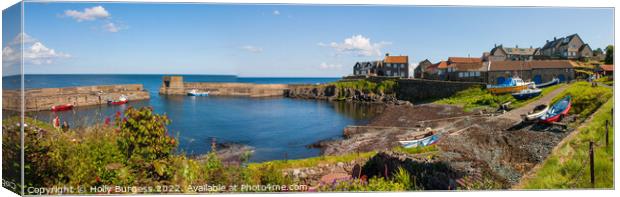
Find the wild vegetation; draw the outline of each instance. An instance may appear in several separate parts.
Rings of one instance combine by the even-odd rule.
[[[391,95],[395,94],[395,89],[396,91],[397,84],[396,80],[384,80],[378,83],[363,79],[363,80],[339,81],[331,83],[329,84],[335,86],[337,90],[338,94],[338,98],[343,99],[350,95],[346,95],[347,89],[352,90],[357,90],[362,92],[366,94]]]
[[[112,121],[85,128],[70,129],[66,131],[54,128],[50,124],[26,117],[25,165],[26,187],[49,187],[61,185],[86,188],[107,186],[150,187],[152,189],[139,191],[145,193],[176,193],[180,192],[191,193],[199,192],[193,186],[209,184],[230,189],[234,185],[287,185],[296,184],[290,176],[283,175],[284,169],[318,166],[319,163],[330,164],[341,162],[349,162],[358,158],[371,158],[376,152],[353,153],[336,156],[323,156],[294,160],[281,160],[258,163],[248,163],[246,158],[239,164],[224,164],[213,151],[200,159],[189,157],[177,151],[178,141],[166,127],[170,122],[166,116],[154,113],[150,107],[140,108],[129,108],[123,113],[118,113],[110,118]],[[3,160],[8,162],[3,162],[4,178],[18,182],[20,174],[19,169],[20,154],[18,118],[3,119],[3,130],[7,131],[3,137]],[[397,191],[411,189],[411,185],[401,172],[400,178],[386,179],[374,177],[352,180],[348,182],[318,189],[333,191],[343,190],[368,191]],[[135,191],[89,190],[75,192],[96,193],[130,193]],[[437,149],[432,148],[401,151],[418,153]],[[267,191],[250,189],[236,192]]]
[[[613,99],[609,99],[606,103],[594,114],[589,122],[587,122],[576,130],[576,134],[572,135],[565,139],[565,143],[559,145],[545,161],[532,177],[524,180],[519,186],[526,189],[589,188],[614,188],[614,176],[612,172],[614,171],[614,130],[612,125],[613,119],[611,114],[613,107]],[[589,141],[594,142],[594,168],[595,184],[591,185],[590,181],[589,162]],[[608,138],[606,136],[606,128],[609,128],[609,134]],[[607,145],[605,139],[609,140]],[[608,127],[605,126],[608,121]]]
[[[558,95],[552,100],[552,103],[563,98],[569,94],[572,98],[572,106],[570,112],[572,114],[578,114],[580,118],[585,119],[613,96],[613,92],[611,88],[601,86],[597,86],[593,87],[591,83],[581,81],[570,84],[568,88]]]
[[[459,105],[463,107],[465,111],[470,111],[474,109],[481,108],[497,108],[504,103],[511,102],[511,107],[516,108],[520,107],[526,104],[536,100],[542,97],[552,91],[560,87],[560,85],[554,85],[554,86],[543,88],[541,95],[536,97],[525,100],[518,100],[514,98],[511,94],[498,94],[500,95],[493,94],[485,89],[484,87],[472,87],[458,92],[450,97],[438,100],[436,103],[441,104]]]

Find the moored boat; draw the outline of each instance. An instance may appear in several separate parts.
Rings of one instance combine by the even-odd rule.
[[[194,89],[190,91],[186,94],[189,96],[208,96],[210,92],[209,91],[203,92],[199,92],[198,90]]]
[[[513,77],[515,78],[509,78],[506,82],[495,85],[487,85],[487,90],[492,93],[495,94],[500,94],[518,92],[522,90],[526,89],[533,83],[529,82],[524,82],[521,78],[517,77]]]
[[[554,85],[559,83],[561,81],[557,78],[553,78],[551,81],[539,84],[534,84],[536,88],[542,88]]]
[[[513,97],[518,100],[523,100],[535,97],[540,95],[542,91],[541,89],[525,89],[518,92],[512,94]]]
[[[113,105],[122,105],[128,102],[128,100],[127,96],[123,95],[121,95],[118,100],[108,100],[108,104]]]
[[[431,145],[435,143],[439,140],[439,136],[433,132],[430,132],[424,135],[420,138],[415,137],[413,140],[409,140],[399,141],[400,144],[405,148],[423,147]]]
[[[546,114],[549,109],[549,106],[544,104],[540,105],[539,105],[534,108],[533,111],[529,112],[527,113],[529,114],[524,115],[524,120],[527,121],[533,121],[538,119],[545,114]]]
[[[72,104],[62,104],[64,105],[59,105],[53,106],[52,105],[51,110],[55,112],[59,111],[63,111],[70,110],[74,107],[73,106]]]
[[[571,107],[571,96],[567,96],[553,104],[553,106],[544,114],[540,117],[541,122],[546,123],[550,123],[559,121],[563,116],[567,115]]]

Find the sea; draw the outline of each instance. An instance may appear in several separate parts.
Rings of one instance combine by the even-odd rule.
[[[131,101],[127,104],[119,106],[109,106],[105,105],[82,107],[56,114],[50,111],[31,112],[26,115],[49,123],[57,114],[72,127],[83,127],[103,122],[106,117],[112,117],[116,112],[125,110],[129,106],[137,107],[151,106],[156,113],[165,114],[171,121],[168,128],[179,140],[178,152],[190,155],[199,155],[208,153],[211,149],[211,141],[214,137],[218,143],[230,143],[250,146],[254,151],[250,158],[252,162],[313,157],[320,155],[320,150],[308,146],[322,140],[341,138],[343,130],[347,125],[363,125],[376,115],[379,107],[374,105],[285,98],[281,97],[273,98],[225,97],[210,96],[202,97],[159,95],[158,91],[164,75],[25,75],[24,79],[25,89],[42,88],[121,84],[143,84],[145,89],[150,93],[150,100],[140,101]],[[264,84],[312,84],[333,82],[340,78],[278,78],[240,77],[228,75],[182,75],[185,82],[242,82]],[[3,89],[19,89],[19,76],[3,77]]]

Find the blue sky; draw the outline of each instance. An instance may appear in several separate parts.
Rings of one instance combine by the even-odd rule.
[[[26,53],[31,55],[26,61],[25,73],[109,73],[188,74],[233,74],[242,76],[277,77],[330,77],[350,74],[354,62],[381,59],[384,53],[409,55],[412,66],[427,58],[434,62],[445,59],[450,56],[467,56],[478,57],[497,43],[507,46],[540,47],[548,40],[576,33],[594,48],[603,47],[613,43],[613,9],[558,8],[441,7],[339,6],[183,4],[69,3],[30,3],[25,4]],[[3,36],[3,43],[10,43],[14,36]]]

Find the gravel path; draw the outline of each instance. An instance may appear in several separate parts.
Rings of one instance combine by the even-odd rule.
[[[518,121],[522,120],[521,116],[522,114],[526,114],[537,106],[543,104],[549,104],[552,100],[555,97],[563,91],[569,86],[565,84],[561,84],[561,87],[560,87],[539,99],[519,108],[515,109],[514,109],[499,116],[497,117],[502,118],[504,118],[509,119],[514,121]]]

